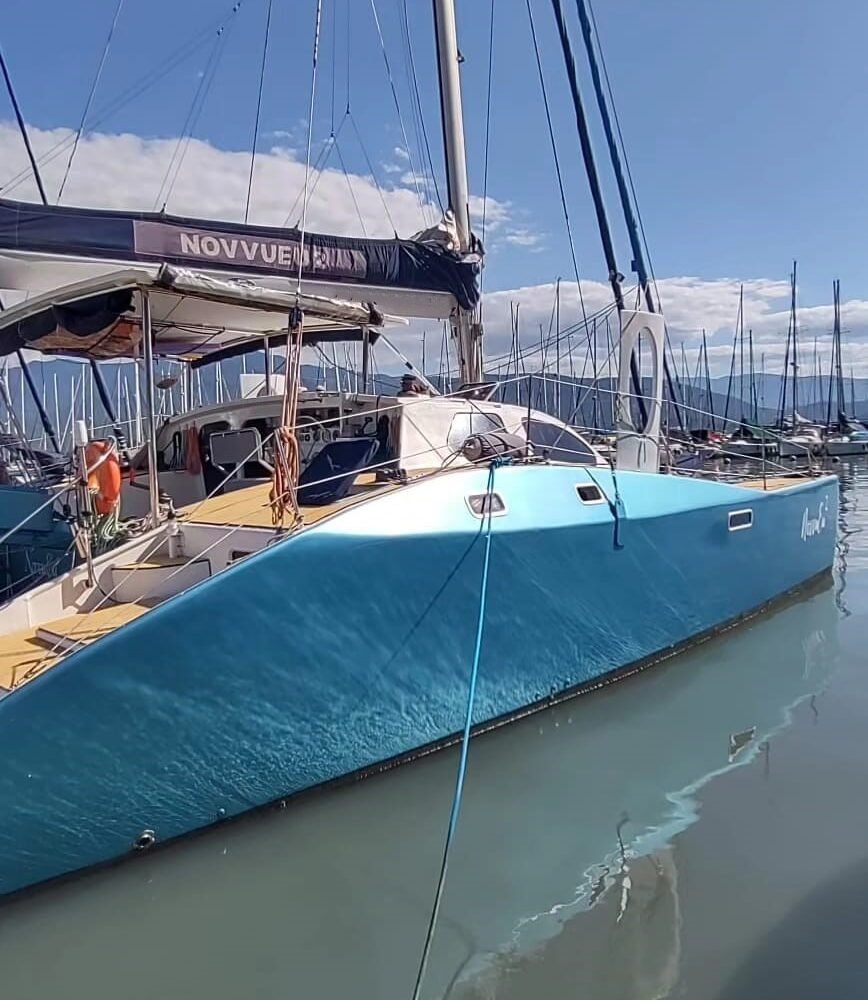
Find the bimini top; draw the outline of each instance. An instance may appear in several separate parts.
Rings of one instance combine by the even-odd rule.
[[[160,213],[137,213],[41,205],[0,199],[0,287],[33,292],[106,273],[109,261],[117,268],[139,263],[165,263],[205,271],[294,280],[298,275],[300,236],[298,228],[261,227],[172,216]],[[429,315],[431,305],[423,296],[405,295],[407,310],[395,307],[402,293],[434,293],[431,298],[446,297],[465,310],[479,302],[478,257],[457,255],[429,233],[416,240],[388,239],[360,239],[304,233],[303,280],[329,286],[323,293],[357,301],[356,285],[363,300],[381,302],[381,296],[371,294],[370,288],[394,291],[391,302],[385,294],[380,308],[401,315]],[[333,286],[338,284],[347,290],[338,292]],[[414,306],[428,311],[409,312]],[[38,265],[43,274],[33,274]]]
[[[155,354],[192,360],[214,360],[261,346],[263,340],[285,339],[290,313],[297,305],[303,313],[303,341],[376,339],[376,328],[383,326],[386,320],[373,306],[269,288],[249,279],[224,278],[167,265],[144,265],[64,287],[29,299],[0,313],[0,357],[21,349],[98,359],[139,357],[143,335],[143,296],[135,292],[146,292],[150,310]]]

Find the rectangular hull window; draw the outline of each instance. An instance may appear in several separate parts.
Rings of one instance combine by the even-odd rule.
[[[578,496],[582,503],[588,504],[603,503],[604,499],[600,489],[595,485],[580,485],[576,487]]]
[[[729,513],[729,531],[743,530],[752,527],[752,518],[753,520],[752,510],[749,509],[745,510],[733,511]]]

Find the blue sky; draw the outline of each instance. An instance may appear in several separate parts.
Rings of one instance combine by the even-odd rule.
[[[868,168],[868,144],[862,125],[866,117],[868,6],[849,0],[797,5],[780,0],[701,2],[682,0],[598,0],[597,15],[658,276],[785,282],[793,256],[800,260],[800,298],[805,305],[829,303],[832,277],[840,276],[845,300],[868,298],[863,264],[868,218],[864,189]],[[571,268],[523,0],[495,0],[494,78],[488,191],[504,216],[491,233],[486,290],[547,284]],[[76,126],[117,0],[91,0],[86,4],[5,0],[2,41],[27,119],[37,131]],[[394,151],[404,143],[387,81],[369,0],[325,0],[314,135],[315,146],[328,135],[333,77],[338,121],[346,100],[346,50],[349,12],[352,108],[382,184],[399,185],[402,159]],[[186,39],[218,21],[231,4],[214,0],[126,0],[93,107],[97,109]],[[220,151],[250,149],[266,6],[265,0],[244,0],[228,29],[218,72],[194,134]],[[273,16],[259,147],[303,148],[309,89],[314,0],[277,1]],[[533,0],[568,191],[582,277],[601,280],[605,273],[581,164],[549,0]],[[207,56],[207,45],[146,93],[94,127],[99,131],[170,139],[180,132]],[[482,194],[489,0],[458,0],[471,191]],[[409,0],[420,89],[437,173],[442,172],[429,0]],[[416,165],[418,161],[400,31],[399,0],[376,0]],[[350,172],[367,173],[363,152],[348,129],[340,146]],[[623,232],[610,183],[609,208],[616,231]],[[630,268],[624,237],[619,235],[621,270]],[[564,0],[579,47],[574,4]],[[694,324],[719,328],[697,313]],[[11,117],[0,102],[0,118]]]

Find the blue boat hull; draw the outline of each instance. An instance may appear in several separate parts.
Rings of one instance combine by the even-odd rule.
[[[234,566],[67,659],[0,703],[0,891],[4,893],[122,856],[146,828],[162,842],[294,793],[377,767],[447,741],[461,728],[479,602],[482,550],[481,522],[471,514],[466,497],[485,492],[488,472],[479,468],[437,477],[362,503]],[[526,466],[497,469],[494,485],[507,510],[493,521],[491,568],[475,724],[489,725],[616,676],[742,617],[831,568],[834,554],[838,496],[836,478],[823,478],[767,494],[718,483],[644,474],[618,474],[565,467]],[[617,526],[609,503],[582,505],[575,489],[592,478],[613,502],[617,490],[624,509]],[[752,510],[751,528],[730,531],[729,513]]]

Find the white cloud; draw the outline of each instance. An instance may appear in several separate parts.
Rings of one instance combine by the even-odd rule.
[[[64,204],[121,209],[159,209],[165,197],[157,197],[178,145],[176,138],[143,138],[129,134],[92,133],[82,136],[63,196]],[[437,220],[440,211],[428,191],[426,178],[420,186],[425,201],[421,204],[411,175],[406,174],[396,183],[378,186],[370,176],[351,174],[352,195],[342,168],[330,166],[312,178],[307,220],[308,228],[343,235],[391,236],[396,231],[406,237]],[[196,138],[189,143],[177,179],[168,198],[167,212],[225,220],[240,220],[244,214],[250,153],[221,150]],[[300,219],[305,170],[303,159],[295,150],[274,146],[257,154],[250,217],[252,223],[279,225]],[[0,123],[0,196],[34,201],[38,197],[18,131],[11,123]],[[68,156],[68,146],[42,163],[42,173],[49,199],[56,197]],[[42,130],[31,127],[30,136],[40,161],[56,146],[72,136],[68,129]],[[508,206],[489,197],[489,217],[500,222],[509,220]],[[10,188],[7,182],[21,173],[24,181]],[[274,138],[291,137],[291,133],[272,133]],[[396,155],[407,152],[396,146]]]
[[[64,204],[123,209],[152,209],[178,140],[96,133],[83,136],[64,193]],[[411,235],[440,215],[429,192],[423,207],[411,182],[381,183],[382,197],[372,177],[351,174],[353,200],[343,171],[335,167],[314,178],[306,224],[312,229],[339,234],[361,235],[363,225],[369,236]],[[658,284],[675,351],[683,340],[690,365],[694,364],[702,327],[708,331],[713,372],[721,374],[728,370],[732,332],[737,314],[740,278],[664,277]],[[205,141],[192,140],[167,205],[169,212],[234,221],[243,217],[250,153],[219,150]],[[251,215],[251,222],[278,225],[299,220],[305,167],[297,152],[276,146],[257,155]],[[510,341],[510,303],[520,304],[521,325],[529,344],[538,342],[540,325],[549,328],[554,298],[554,282],[486,293],[484,311],[488,355],[506,352]],[[744,280],[745,326],[754,330],[755,354],[766,353],[767,369],[780,368],[788,320],[789,290],[787,281],[759,277]],[[480,233],[484,206],[488,248],[525,254],[541,249],[544,237],[516,219],[521,215],[510,202],[471,195],[470,206],[474,228]],[[16,127],[0,121],[0,186],[21,172],[25,180],[13,188],[0,187],[0,196],[36,201],[37,193]],[[868,374],[868,351],[863,361],[861,346],[868,341],[868,300],[844,302],[845,364],[853,363],[857,373]],[[822,356],[827,357],[833,312],[830,303],[800,308],[800,324],[805,351],[812,354],[814,332],[819,336]],[[605,282],[582,281],[586,309],[590,313],[611,304],[611,290]],[[562,326],[576,323],[581,317],[575,281],[561,284]],[[66,164],[68,148],[43,164],[43,175],[50,199],[55,197]],[[30,135],[39,158],[70,135],[69,130],[32,130]],[[417,325],[401,337],[411,355],[417,358],[421,329]],[[396,168],[406,175],[407,151],[395,146]],[[575,351],[580,353],[585,334],[574,337]]]
[[[695,366],[704,327],[709,343],[709,358],[712,375],[723,375],[729,371],[741,281],[737,279],[709,279],[687,276],[660,279],[658,286],[672,344],[680,366],[682,340],[690,371]],[[518,305],[523,345],[538,345],[540,325],[547,332],[551,323],[555,298],[555,282],[531,286],[486,293],[484,303],[487,355],[491,357],[508,352],[511,340],[510,307]],[[753,329],[755,363],[758,368],[763,354],[767,371],[782,370],[789,317],[789,282],[761,278],[744,280],[745,329]],[[815,336],[821,369],[828,371],[833,313],[831,303],[799,308],[799,327],[804,375],[813,373]],[[868,301],[855,299],[842,303],[843,353],[845,367],[853,366],[856,374],[868,375]],[[560,309],[562,330],[581,322],[582,316],[576,281],[562,281]],[[612,303],[612,293],[608,283],[588,280],[581,283],[586,315],[605,309]],[[587,346],[587,336],[583,328],[572,337],[573,352],[581,365]],[[598,357],[605,357],[608,350],[605,322],[598,324]],[[534,367],[540,359],[538,354],[529,360],[529,367]],[[628,306],[636,306],[635,294],[628,296]],[[546,361],[552,363],[551,350]]]
[[[512,246],[522,247],[530,250],[533,252],[539,252],[543,250],[543,238],[542,234],[533,232],[526,228],[516,228],[507,231],[504,237],[504,242]]]
[[[498,201],[489,196],[484,197],[471,194],[469,198],[469,207],[473,229],[481,235],[483,216],[485,220],[485,229],[487,242],[491,243],[491,235],[496,233],[512,219],[512,203]]]

